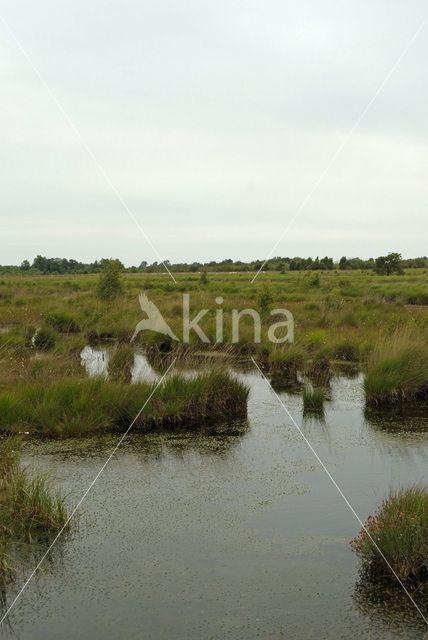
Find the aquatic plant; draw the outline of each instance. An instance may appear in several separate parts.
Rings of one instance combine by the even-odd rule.
[[[64,499],[58,494],[54,495],[49,487],[48,478],[43,475],[30,473],[29,469],[22,466],[20,462],[20,451],[21,441],[18,437],[0,438],[0,581],[6,582],[13,577],[13,570],[10,565],[8,551],[10,543],[23,542],[30,542],[41,539],[59,530],[65,524],[67,517]]]
[[[302,395],[303,399],[304,410],[307,411],[319,412],[323,410],[323,405],[326,396],[325,391],[322,387],[312,388],[306,387],[303,391]]]
[[[396,579],[373,543],[374,540],[398,576],[403,580],[423,581],[428,579],[428,491],[426,487],[414,486],[408,489],[401,489],[390,493],[387,499],[383,500],[381,506],[374,515],[370,515],[360,533],[350,543],[352,548],[359,558],[369,577]]]

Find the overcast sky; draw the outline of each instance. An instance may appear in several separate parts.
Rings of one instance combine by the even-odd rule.
[[[264,258],[308,194],[428,13],[426,2],[293,0],[235,1],[59,0],[5,0],[0,11],[162,257],[175,261]],[[128,265],[158,259],[7,30],[0,21],[1,127],[0,264],[15,264],[39,254],[91,261],[100,257],[118,256]],[[324,177],[274,255],[373,256],[396,250],[408,257],[428,254],[428,117],[428,22]]]

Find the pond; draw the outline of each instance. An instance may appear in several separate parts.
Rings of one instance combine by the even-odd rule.
[[[366,591],[359,582],[357,561],[348,544],[361,528],[258,371],[251,370],[236,374],[251,387],[247,420],[197,434],[130,434],[83,503],[77,523],[56,546],[49,560],[29,585],[2,629],[3,637],[30,639],[67,638],[221,639],[290,638],[422,638],[424,624],[402,591],[394,588],[391,593]],[[303,417],[302,395],[279,389],[280,397],[363,520],[374,511],[390,488],[426,480],[428,448],[428,423],[421,414],[408,418],[413,431],[406,431],[406,420],[398,417],[385,420],[365,415],[361,377],[334,376],[330,396],[323,419]],[[27,441],[24,448],[25,460],[49,472],[73,504],[81,496],[117,442],[117,434],[100,438],[60,441]],[[6,592],[6,601],[10,603],[20,583]],[[139,364],[144,371],[149,366],[146,359]],[[418,605],[427,607],[419,593]]]

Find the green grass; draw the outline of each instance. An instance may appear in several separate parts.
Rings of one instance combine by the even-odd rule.
[[[415,486],[408,489],[402,489],[390,493],[388,498],[384,500],[376,513],[368,517],[365,527],[370,535],[363,528],[358,536],[351,541],[351,545],[370,577],[386,578],[396,582],[396,579],[375,547],[370,537],[375,541],[394,570],[401,580],[424,581],[428,580],[428,491],[426,487]]]
[[[45,315],[45,320],[46,324],[61,333],[76,333],[80,331],[80,328],[75,320],[71,314],[64,312],[51,312]]]
[[[303,402],[304,410],[307,411],[319,412],[322,411],[324,402],[326,397],[325,390],[321,387],[311,389],[306,387],[303,391]]]
[[[63,527],[67,519],[67,514],[64,499],[58,494],[54,495],[50,488],[47,477],[39,474],[31,474],[27,468],[22,467],[20,460],[20,441],[18,437],[0,438],[0,581],[7,582],[13,578],[13,570],[9,561],[9,546],[18,543],[28,543],[41,540],[56,532]]]
[[[282,346],[275,349],[270,352],[269,357],[270,372],[276,374],[280,374],[294,379],[297,375],[297,371],[303,368],[307,355],[304,349],[296,345],[289,345],[284,347]]]
[[[24,429],[47,436],[63,436],[80,435],[111,430],[125,430],[135,417],[153,390],[153,385],[141,383],[131,385],[121,382],[99,379],[66,378],[50,384],[43,382],[17,384],[12,388],[0,393],[0,429],[6,433]],[[229,374],[218,371],[210,371],[190,379],[177,375],[167,378],[157,390],[137,421],[136,428],[150,429],[159,427],[170,429],[180,425],[194,428],[206,423],[246,415],[248,389]]]
[[[57,336],[56,332],[52,329],[48,327],[42,327],[35,332],[34,337],[34,345],[36,349],[41,350],[47,351],[53,348],[56,342]]]
[[[373,406],[395,405],[411,401],[416,398],[428,395],[428,350],[425,338],[405,330],[394,334],[387,339],[382,340],[373,350],[369,358],[364,385],[367,404]]]
[[[134,349],[132,346],[125,344],[118,344],[109,357],[108,369],[111,379],[115,380],[130,381],[131,379],[131,370],[134,360]]]

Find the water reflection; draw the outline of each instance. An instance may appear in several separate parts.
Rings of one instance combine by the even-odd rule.
[[[380,622],[390,628],[395,628],[403,633],[403,638],[407,638],[410,629],[421,632],[421,639],[423,637],[422,632],[426,630],[426,626],[420,614],[414,606],[400,585],[389,581],[375,582],[361,570],[355,586],[353,598],[359,609],[364,615],[368,615],[372,621]],[[406,589],[423,612],[428,601],[428,584],[422,584],[417,587],[407,584]]]
[[[367,424],[374,428],[382,431],[394,433],[407,432],[423,432],[428,430],[428,408],[425,402],[420,404],[408,406],[401,408],[379,409],[366,407],[364,411],[364,416]]]
[[[372,620],[379,634],[371,637],[415,639],[421,637],[418,621],[398,592],[388,601],[388,594],[356,583],[356,563],[347,541],[357,533],[355,524],[279,404],[253,365],[234,361],[228,365],[251,389],[247,421],[236,421],[196,431],[177,430],[173,433],[130,433],[83,507],[81,531],[72,531],[67,544],[63,568],[60,560],[54,580],[45,580],[41,589],[36,578],[14,619],[19,637],[63,637],[64,628],[73,630],[76,614],[90,602],[79,623],[85,637],[90,635],[90,619],[94,626],[93,638],[138,637],[172,637],[180,639],[278,637],[281,625],[287,628],[287,637],[367,638]],[[302,429],[359,513],[371,513],[392,484],[417,482],[426,464],[427,433],[404,433],[413,420],[398,415],[401,431],[381,428],[365,414],[360,375],[356,379],[338,376],[331,379],[331,402],[326,403],[324,416],[304,415]],[[25,441],[25,455],[43,462],[53,477],[64,479],[61,488],[76,498],[81,496],[119,440],[115,433],[65,441]],[[169,363],[168,357],[153,361],[136,350],[132,370],[133,381],[157,378]],[[302,414],[301,388],[280,388],[280,397],[295,419]],[[196,358],[176,365],[189,376],[201,369]],[[403,630],[390,631],[391,619],[402,622]],[[105,356],[103,372],[108,371],[108,350]]]
[[[80,355],[82,365],[90,377],[95,377],[100,376],[106,378],[108,377],[108,363],[110,354],[108,349],[96,349],[90,346],[85,346]]]
[[[81,363],[89,377],[95,377],[100,376],[107,379],[109,376],[109,363],[112,353],[112,348],[95,348],[88,345],[80,352]],[[159,375],[150,364],[146,355],[142,352],[135,351],[133,358],[133,363],[130,368],[130,378],[132,383],[141,382],[154,382],[159,379]]]

